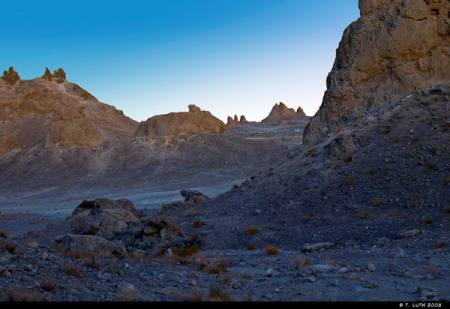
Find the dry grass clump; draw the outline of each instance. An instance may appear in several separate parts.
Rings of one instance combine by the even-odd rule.
[[[382,205],[382,203],[381,199],[377,198],[375,198],[374,200],[373,198],[372,204],[373,206],[378,207]]]
[[[265,247],[264,252],[267,255],[275,256],[276,255],[279,253],[279,249],[275,246],[271,245],[269,245]]]
[[[56,290],[57,286],[57,282],[55,279],[48,277],[44,277],[39,283],[41,288],[45,291],[49,292],[53,292]]]
[[[4,290],[0,292],[0,301],[21,302],[43,302],[48,301],[45,297],[36,291],[23,287],[11,287],[10,289]]]
[[[255,245],[251,243],[247,243],[245,247],[247,251],[248,250],[251,251],[256,249]]]
[[[136,301],[138,297],[138,290],[134,285],[129,283],[127,283],[119,285],[118,298],[121,301],[125,301],[127,302],[132,301]]]
[[[308,222],[312,220],[310,219],[312,219],[310,215],[306,214],[302,214],[300,217],[304,222]]]
[[[5,231],[7,230],[1,229],[0,230],[0,237],[4,238],[6,238],[4,239],[9,238],[9,236],[7,232]]]
[[[301,269],[302,269],[308,265],[311,265],[312,263],[312,262],[309,258],[305,257],[298,257],[294,259],[294,264]]]
[[[61,272],[65,273],[70,276],[78,278],[82,277],[82,268],[78,265],[73,262],[69,261],[62,265],[58,268],[59,272]]]
[[[0,242],[0,249],[6,250],[8,252],[12,254],[14,254],[16,253],[16,249],[17,245],[16,244],[13,240],[9,239],[5,239]]]
[[[365,219],[369,217],[370,216],[369,212],[366,211],[362,211],[358,213],[358,215],[361,219]]]
[[[208,260],[207,261],[207,262],[203,269],[206,272],[212,274],[218,274],[222,272],[226,272],[227,270],[228,263],[229,263],[227,258],[221,255],[220,255]]]
[[[391,128],[390,126],[386,126],[382,128],[381,127],[380,133],[382,134],[386,134],[390,133],[391,129]]]
[[[258,233],[259,232],[259,228],[255,226],[249,226],[244,229],[244,234],[249,235],[254,235]]]
[[[228,302],[230,301],[234,301],[234,299],[230,296],[228,292],[221,287],[214,285],[210,287],[209,298],[208,300],[211,301],[224,301]]]
[[[195,220],[197,221],[194,221],[192,225],[193,225],[194,228],[199,228],[205,225],[205,224],[204,222],[200,220]]]
[[[345,183],[350,186],[351,185],[355,184],[354,183],[354,178],[350,175],[348,175],[345,180]]]

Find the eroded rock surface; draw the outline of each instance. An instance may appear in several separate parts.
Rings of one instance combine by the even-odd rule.
[[[440,84],[448,84],[450,79],[449,69],[450,50],[449,31],[449,3],[445,0],[426,1],[422,0],[359,0],[361,17],[345,30],[337,51],[333,67],[327,78],[327,87],[321,107],[305,130],[304,139],[306,143],[325,135],[338,126],[353,120],[360,115],[377,109],[413,93],[418,89],[431,89]]]

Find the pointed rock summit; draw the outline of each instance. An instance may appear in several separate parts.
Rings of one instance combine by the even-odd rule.
[[[306,117],[306,116],[303,112],[303,110],[299,107],[298,112],[296,112],[293,108],[289,108],[282,102],[279,103],[274,105],[271,111],[268,116],[264,119],[263,118],[262,123],[280,123],[280,122],[292,120]]]
[[[15,72],[13,67],[10,67],[8,71],[4,71],[3,75],[1,78],[2,80],[11,85],[13,85],[18,81],[20,80],[19,74],[16,71]]]
[[[308,143],[317,138],[325,135],[336,127],[342,125],[364,113],[377,109],[411,94],[420,89],[429,89],[441,84],[449,84],[450,78],[449,1],[444,0],[359,0],[360,18],[345,29],[342,39],[337,50],[334,65],[327,78],[327,88],[320,108],[304,131],[304,142]]]

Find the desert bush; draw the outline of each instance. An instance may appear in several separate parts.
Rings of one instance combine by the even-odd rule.
[[[365,219],[369,217],[370,216],[369,212],[365,211],[360,211],[358,214],[358,215],[361,219]]]
[[[7,234],[6,230],[2,229],[0,229],[0,237],[5,238],[9,238],[8,233]]]
[[[247,243],[245,247],[247,251],[248,250],[251,251],[256,249],[255,245],[251,243]]]
[[[233,300],[227,291],[223,289],[223,288],[216,285],[214,285],[210,287],[209,298],[210,301],[227,301],[225,302],[233,301]]]
[[[56,290],[57,286],[57,282],[55,279],[48,277],[44,277],[39,283],[41,288],[45,291],[49,292],[53,292]]]
[[[249,226],[244,229],[244,234],[249,235],[253,235],[258,233],[259,232],[259,228],[255,226]]]
[[[271,255],[273,256],[278,254],[279,253],[279,249],[275,246],[271,245],[269,245],[265,247],[264,252],[267,255]]]
[[[382,134],[386,134],[390,133],[391,129],[391,128],[390,126],[386,126],[382,128],[381,127],[380,133]]]
[[[227,258],[221,255],[220,255],[208,260],[206,265],[203,270],[208,273],[212,274],[216,274],[227,271],[228,262]]]
[[[294,264],[301,269],[303,269],[305,266],[313,264],[312,263],[312,262],[309,258],[305,257],[298,257],[294,259]]]
[[[0,301],[22,302],[44,302],[48,300],[42,295],[36,291],[23,287],[13,287],[6,290],[1,291],[0,294]]]
[[[373,198],[372,204],[373,206],[378,207],[382,205],[382,203],[381,199],[377,198],[375,198],[374,200]]]
[[[67,274],[67,275],[79,278],[82,276],[82,268],[78,265],[73,262],[70,261],[65,263],[58,268],[59,271]]]
[[[192,225],[193,225],[194,228],[199,228],[205,225],[205,224],[204,222],[200,220],[195,220],[197,221],[194,221]]]
[[[307,214],[303,214],[302,213],[301,218],[304,222],[308,222],[311,221],[311,216]]]
[[[349,174],[346,178],[345,183],[348,185],[353,185],[354,183],[354,178],[350,175]]]

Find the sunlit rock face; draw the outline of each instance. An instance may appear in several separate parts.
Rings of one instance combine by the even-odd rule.
[[[145,121],[140,124],[134,136],[139,140],[145,140],[150,139],[162,143],[169,143],[181,139],[187,138],[198,133],[228,133],[228,130],[226,126],[222,121],[215,117],[208,111],[203,111],[195,105],[189,105],[189,112],[176,112],[154,116]]]
[[[0,160],[13,152],[19,150],[28,150],[38,147],[48,148],[69,147],[73,146],[83,148],[88,148],[96,146],[104,142],[122,138],[131,138],[137,127],[137,122],[123,115],[123,112],[109,105],[100,102],[92,95],[77,85],[66,80],[66,75],[63,69],[55,70],[53,75],[47,67],[43,76],[29,80],[22,80],[12,66],[0,80]]]
[[[449,34],[450,30],[449,11],[449,2],[445,0],[360,0],[359,5],[361,16],[345,30],[337,51],[333,67],[327,78],[327,87],[321,107],[305,129],[304,142],[308,143],[319,137],[322,137],[338,126],[346,123],[362,114],[381,107],[415,92],[420,89],[428,89],[441,84],[448,84],[450,80],[449,69],[450,47]]]

